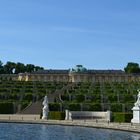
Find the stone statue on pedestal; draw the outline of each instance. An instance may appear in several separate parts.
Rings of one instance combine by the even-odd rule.
[[[130,121],[133,123],[140,123],[140,90],[136,90],[138,91],[137,100],[135,104],[133,105],[136,105],[132,108],[133,112],[133,119]]]
[[[48,104],[48,100],[47,96],[44,97],[43,106],[44,106],[42,110],[43,110],[43,114],[42,119],[48,119],[48,113],[49,109]]]
[[[138,92],[137,98],[138,97],[136,102],[135,105],[134,103],[135,107],[140,107],[140,90],[137,90]]]

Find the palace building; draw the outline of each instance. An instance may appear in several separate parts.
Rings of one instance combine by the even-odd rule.
[[[101,70],[87,69],[85,68],[81,65],[76,65],[76,67],[71,69],[57,70],[55,69],[43,70],[35,72],[27,73],[20,73],[18,76],[18,80],[21,81],[36,81],[53,82],[121,82],[136,81],[140,81],[140,75],[136,74],[128,74],[121,70]]]

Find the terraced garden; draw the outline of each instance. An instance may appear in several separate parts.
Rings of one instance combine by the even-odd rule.
[[[50,94],[50,95],[56,91],[62,89],[68,83],[63,83],[39,82],[29,82],[11,81],[0,81],[0,113],[14,113],[19,112],[22,110],[32,102],[41,101],[46,94]]]
[[[139,82],[117,83],[91,83],[87,82],[83,83],[74,83],[40,82],[30,82],[8,81],[0,81],[0,113],[15,113],[20,111],[23,109],[32,102],[41,101],[46,94],[53,97],[53,100],[50,100],[49,105],[49,109],[52,111],[64,111],[65,109],[74,110],[99,111],[103,111],[110,110],[114,112],[131,112],[131,110],[137,98],[137,89],[140,89],[140,84]]]
[[[64,94],[61,97],[63,101],[63,105],[64,107],[67,106],[71,110],[84,110],[103,111],[110,110],[114,112],[130,112],[137,98],[137,89],[139,89],[140,87],[140,83],[136,82],[131,82],[127,83],[78,83],[73,84],[73,85],[70,90],[65,90]],[[69,107],[68,105],[69,103]]]

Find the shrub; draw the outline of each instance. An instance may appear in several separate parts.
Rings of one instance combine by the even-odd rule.
[[[118,113],[113,113],[112,116],[112,121],[117,122],[130,122],[133,116],[133,115],[134,114],[130,113],[116,112]]]
[[[23,98],[24,100],[31,101],[33,100],[33,96],[32,93],[26,93],[24,97]]]
[[[61,95],[61,99],[67,101],[69,101],[69,95],[68,94],[66,95]]]
[[[49,103],[49,110],[52,111],[59,111],[60,109],[60,104],[58,103]]]
[[[0,114],[10,114],[14,113],[14,107],[12,102],[1,102],[0,105]]]
[[[112,95],[114,94],[110,95],[112,94],[108,95],[108,98],[110,102],[116,102],[118,100],[117,95]]]
[[[81,102],[85,101],[85,96],[82,94],[77,94],[76,96],[76,100],[77,102]]]
[[[22,102],[20,103],[21,107],[21,110],[25,109],[30,103],[31,102]]]
[[[93,111],[101,111],[102,110],[101,105],[100,103],[93,103],[95,104],[90,104],[90,109],[88,110]]]
[[[122,112],[122,104],[114,103],[115,104],[111,104],[111,111],[114,112]]]
[[[65,112],[55,111],[49,111],[48,117],[49,119],[58,120],[64,120],[65,118]]]
[[[70,111],[80,111],[81,109],[81,105],[78,103],[73,103],[69,104],[69,107],[68,107]]]

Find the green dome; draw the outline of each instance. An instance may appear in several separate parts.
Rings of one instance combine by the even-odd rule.
[[[87,69],[81,65],[76,65],[76,67],[71,69],[70,68],[70,72],[83,72],[87,71]]]

